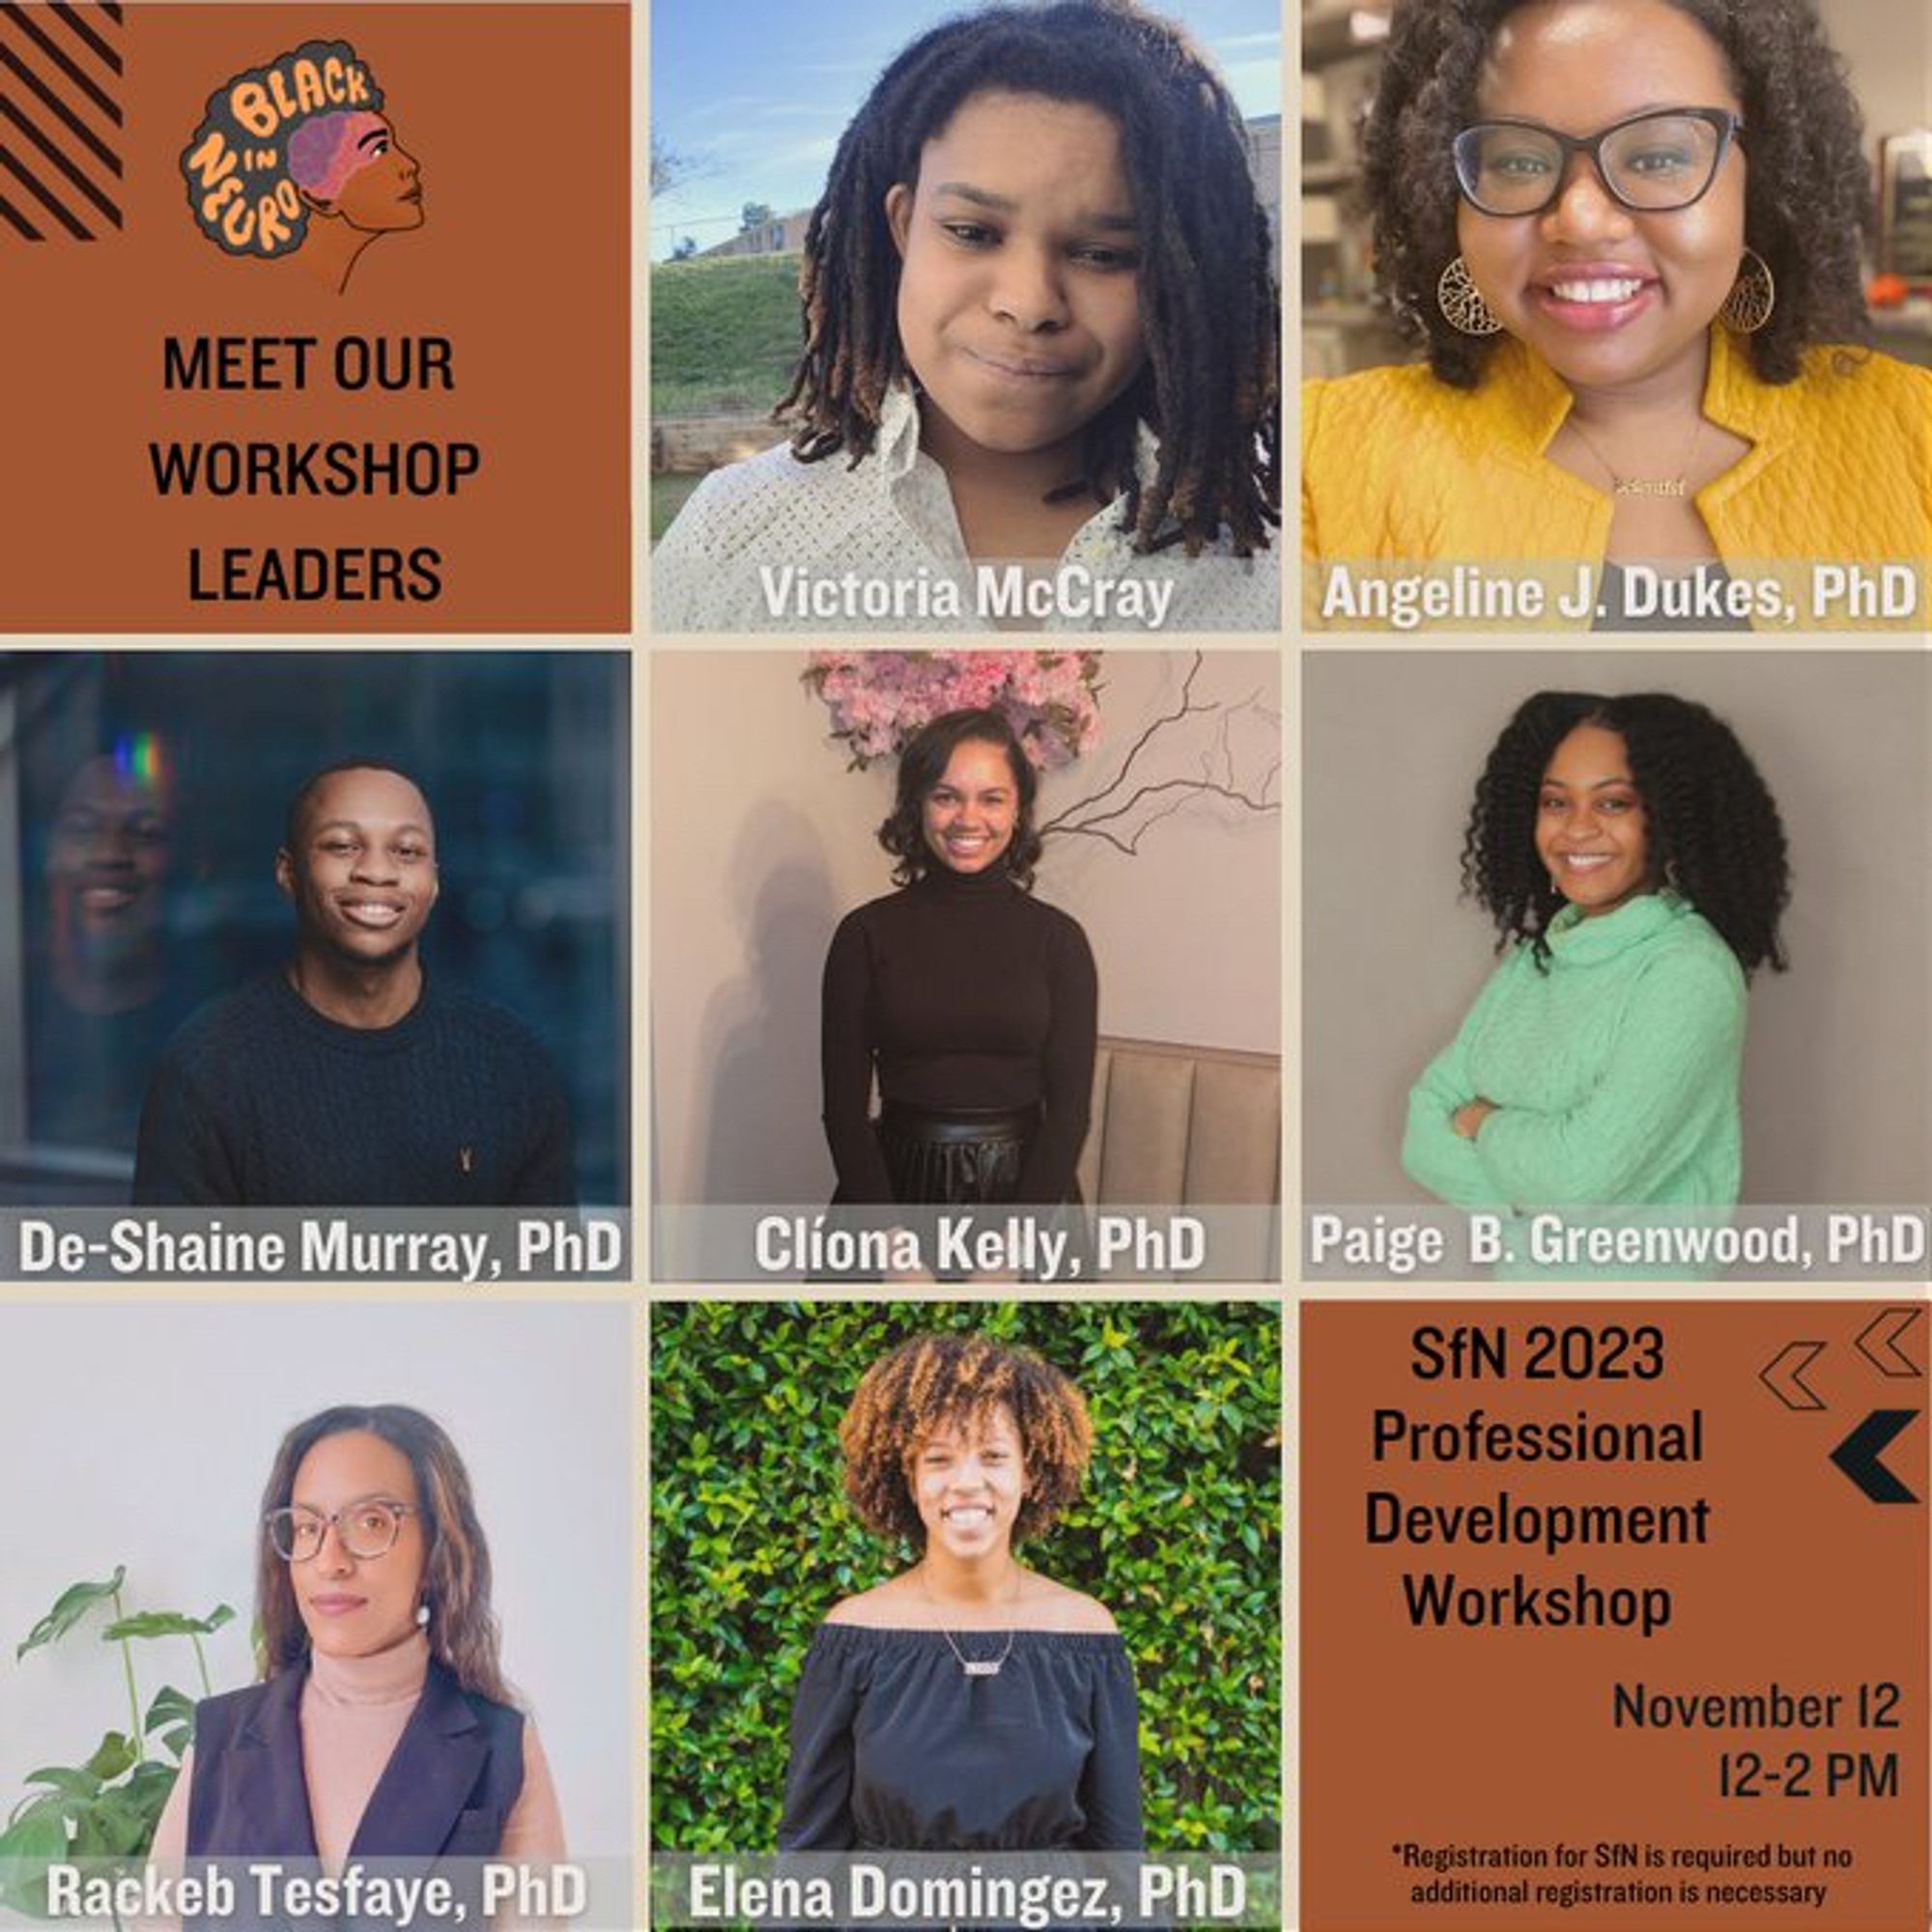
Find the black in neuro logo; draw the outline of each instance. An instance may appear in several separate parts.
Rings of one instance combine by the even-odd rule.
[[[180,160],[191,214],[205,237],[227,255],[267,260],[294,257],[340,293],[363,250],[381,236],[421,227],[425,217],[420,163],[401,146],[371,70],[347,42],[313,42],[238,73],[209,97],[204,117]]]

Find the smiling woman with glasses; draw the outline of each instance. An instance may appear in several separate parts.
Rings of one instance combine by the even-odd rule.
[[[281,1443],[264,1493],[257,1565],[257,1610],[266,1681],[197,1706],[194,1742],[156,1833],[154,1859],[280,1856],[320,1860],[331,1871],[353,1859],[459,1857],[545,1861],[564,1856],[556,1795],[539,1743],[500,1675],[488,1548],[462,1459],[440,1425],[411,1406],[331,1407],[294,1427]]]
[[[1713,587],[1676,626],[1788,622],[1762,585],[1803,563],[1905,564],[1921,578],[1932,552],[1932,375],[1869,351],[1861,251],[1871,212],[1859,112],[1810,0],[1395,0],[1387,50],[1363,138],[1378,286],[1400,327],[1425,346],[1427,363],[1307,384],[1303,407],[1305,554],[1314,565],[1504,564],[1588,566],[1610,592],[1548,622],[1634,624],[1649,613],[1623,599],[1628,565]],[[1911,611],[1798,611],[1822,623],[1878,614],[1923,623],[1922,602]]]

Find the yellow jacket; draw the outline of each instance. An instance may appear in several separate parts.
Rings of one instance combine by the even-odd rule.
[[[1528,563],[1541,566],[1604,563],[1614,500],[1543,456],[1573,403],[1567,385],[1536,356],[1512,339],[1500,344],[1476,390],[1453,389],[1420,365],[1378,368],[1341,380],[1306,383],[1302,397],[1303,548],[1309,623],[1317,622],[1328,564],[1381,566]],[[1785,386],[1761,383],[1729,332],[1714,326],[1704,408],[1708,418],[1754,445],[1744,459],[1698,493],[1694,500],[1730,576],[1808,578],[1812,563],[1908,564],[1918,573],[1919,599],[1913,614],[1858,622],[1857,628],[1926,628],[1926,568],[1932,560],[1932,373],[1876,354],[1821,349],[1807,352],[1800,378]],[[1839,628],[1853,619],[1801,610],[1799,628]],[[1566,628],[1555,616],[1536,628]]]

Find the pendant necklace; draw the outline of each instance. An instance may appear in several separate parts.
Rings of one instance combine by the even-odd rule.
[[[1572,411],[1568,423],[1584,446],[1609,475],[1615,496],[1685,498],[1690,495],[1689,476],[1690,462],[1700,440],[1704,423],[1700,413],[1676,475],[1662,477],[1622,476],[1583,429]]]
[[[962,1650],[951,1632],[942,1626],[940,1632],[958,1662],[963,1675],[970,1678],[997,1676],[1011,1652],[1016,1632],[1012,1627],[1008,1629],[1005,1646],[995,1659],[970,1659]],[[918,1573],[922,1593],[935,1608],[941,1607],[925,1581],[923,1563]],[[1018,1601],[1018,1587],[1016,1583],[1013,1601]]]

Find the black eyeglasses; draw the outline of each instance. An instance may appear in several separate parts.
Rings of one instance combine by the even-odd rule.
[[[1481,213],[1505,217],[1540,214],[1560,200],[1572,156],[1587,154],[1605,191],[1622,207],[1635,213],[1676,212],[1695,205],[1710,189],[1734,138],[1743,133],[1742,118],[1724,109],[1673,107],[1634,116],[1587,137],[1574,137],[1530,121],[1496,121],[1473,125],[1456,135],[1452,151],[1461,193]]]
[[[329,1527],[334,1526],[343,1551],[356,1560],[370,1560],[387,1553],[400,1538],[403,1520],[413,1512],[410,1506],[388,1498],[373,1497],[352,1503],[327,1515],[299,1506],[277,1509],[265,1517],[265,1526],[272,1547],[284,1560],[302,1564],[319,1554]]]

